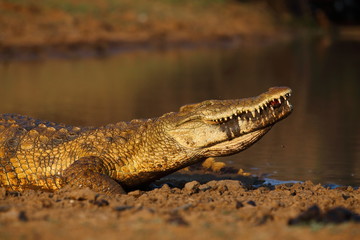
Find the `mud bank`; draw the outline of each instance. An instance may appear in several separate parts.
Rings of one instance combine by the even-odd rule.
[[[179,46],[211,44],[215,43],[236,44],[256,42],[282,38],[287,34],[283,27],[277,20],[271,8],[263,2],[255,3],[238,3],[234,1],[184,1],[180,3],[160,0],[149,2],[144,0],[138,1],[115,1],[105,0],[95,1],[65,0],[60,3],[53,1],[0,1],[0,57],[5,58],[47,56],[45,55],[66,56],[90,55],[89,53],[102,56],[117,50],[151,47],[159,48]]]
[[[0,198],[0,239],[120,239],[195,239],[336,239],[354,239],[360,237],[360,190],[349,187],[342,187],[334,189],[328,189],[310,182],[272,186],[253,187],[258,180],[248,177],[222,177],[206,174],[191,175],[179,173],[165,180],[157,182],[146,189],[132,191],[127,194],[111,197],[98,194],[87,189],[79,190],[65,189],[55,193],[49,193],[31,190],[21,193],[1,191]]]

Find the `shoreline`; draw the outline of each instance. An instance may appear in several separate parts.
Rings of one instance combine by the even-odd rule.
[[[144,48],[166,49],[175,47],[225,45],[238,46],[244,44],[249,44],[278,41],[291,38],[291,34],[288,27],[280,23],[267,5],[263,3],[255,3],[249,4],[224,1],[214,3],[206,0],[199,1],[204,5],[192,4],[190,0],[182,4],[158,0],[152,5],[143,0],[136,3],[125,1],[120,5],[112,6],[112,1],[105,0],[97,2],[93,1],[84,6],[80,0],[73,1],[65,1],[64,5],[49,5],[36,3],[16,2],[1,2],[0,26],[2,30],[0,34],[0,58],[6,60],[26,58],[30,59],[41,57],[63,56],[68,57],[86,55],[103,56],[117,50]]]
[[[246,38],[242,39],[237,36],[230,37],[227,39],[218,39],[198,41],[165,42],[159,41],[127,42],[113,42],[101,41],[93,43],[80,42],[76,43],[55,45],[29,46],[4,46],[0,47],[0,61],[27,60],[35,60],[51,58],[75,58],[98,57],[106,57],[118,54],[118,53],[142,50],[157,51],[185,49],[214,48],[233,48],[252,45],[265,45],[282,42],[286,42],[293,38],[288,35],[284,35],[282,38],[274,39],[259,37]]]

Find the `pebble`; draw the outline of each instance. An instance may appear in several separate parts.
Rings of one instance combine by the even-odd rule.
[[[194,193],[194,192],[198,192],[199,190],[200,183],[197,181],[194,181],[186,183],[183,189],[185,192]]]

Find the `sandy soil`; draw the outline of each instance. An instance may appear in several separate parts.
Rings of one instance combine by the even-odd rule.
[[[131,239],[287,239],[360,239],[360,190],[347,187],[328,189],[310,182],[273,186],[260,184],[259,179],[232,174],[205,173],[201,171],[182,171],[169,176],[141,190],[135,190],[123,195],[111,197],[95,193],[88,189],[77,190],[65,189],[55,193],[50,193],[30,190],[22,193],[10,192],[0,189],[0,239]]]

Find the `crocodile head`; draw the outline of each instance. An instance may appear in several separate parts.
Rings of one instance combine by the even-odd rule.
[[[292,112],[292,107],[289,101],[291,94],[291,89],[284,87],[274,87],[265,92],[255,97],[232,100],[208,100],[200,103],[182,106],[179,112],[163,116],[163,120],[167,122],[166,133],[172,138],[181,146],[190,152],[203,157],[230,155],[242,151],[261,138],[264,134],[268,132],[275,123],[288,116]]]

